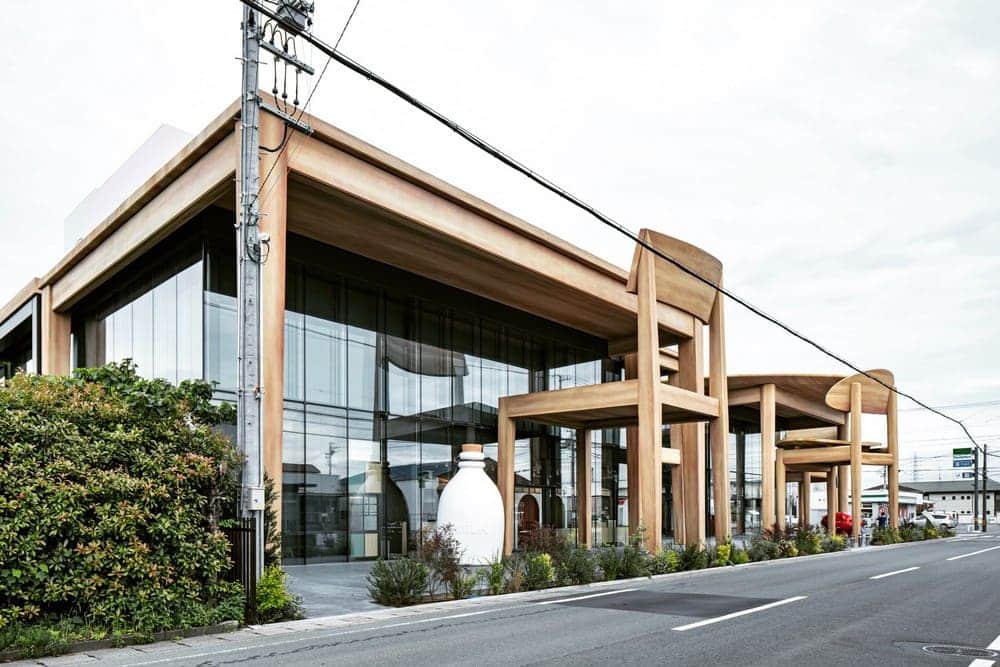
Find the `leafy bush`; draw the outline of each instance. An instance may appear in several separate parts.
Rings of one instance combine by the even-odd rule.
[[[597,561],[605,580],[609,581],[618,579],[624,576],[624,560],[617,547],[609,545],[600,549],[597,553]]]
[[[822,538],[818,531],[810,527],[809,528],[799,529],[795,534],[795,546],[798,553],[802,555],[811,555],[821,553],[822,549]]]
[[[568,553],[572,547],[564,534],[550,527],[539,527],[525,533],[520,539],[519,544],[525,553],[548,553],[555,562],[561,561]]]
[[[297,619],[302,617],[301,598],[291,593],[287,587],[286,574],[277,564],[267,566],[257,584],[256,593],[258,620],[263,623]]]
[[[664,548],[650,559],[649,566],[649,571],[651,575],[655,575],[671,573],[678,570],[680,559],[676,550]]]
[[[539,554],[528,554],[524,561],[524,587],[530,591],[548,586],[552,581],[555,576],[555,570],[552,566],[552,556],[545,554]]]
[[[781,551],[777,542],[761,537],[755,537],[752,541],[747,553],[751,561],[756,562],[776,559],[781,557]]]
[[[429,568],[423,563],[409,557],[389,560],[376,560],[367,576],[368,590],[373,600],[381,604],[396,606],[408,605],[419,601],[427,587],[429,576]]]
[[[710,567],[721,567],[731,565],[732,545],[727,542],[722,542],[714,547],[714,549],[710,550],[708,555]]]
[[[882,527],[875,527],[872,532],[871,541],[872,545],[885,545],[898,543],[902,541],[900,533],[897,529],[890,527],[880,528]]]
[[[557,584],[562,585],[572,585],[589,584],[595,580],[597,566],[594,558],[587,549],[574,547],[567,552],[561,562],[557,563],[555,567]]]
[[[847,542],[845,537],[840,535],[828,535],[823,536],[821,545],[824,553],[835,552],[844,550],[847,546]]]
[[[164,381],[139,379],[129,361],[96,369],[80,369],[71,377],[16,376],[0,392],[0,626],[13,621],[55,623],[61,618],[79,617],[91,628],[144,633],[219,622],[243,607],[232,603],[242,589],[220,578],[229,565],[229,543],[218,529],[223,500],[233,499],[238,458],[234,445],[214,428],[235,418],[231,405],[212,405],[210,384],[187,381],[175,387]]]
[[[782,538],[778,542],[779,557],[786,558],[795,557],[799,555],[798,549],[794,541],[789,540]]]
[[[750,562],[750,557],[746,549],[734,548],[732,558],[732,564],[737,565],[745,564]]]
[[[709,555],[702,545],[698,544],[692,544],[685,547],[679,552],[680,567],[679,569],[684,571],[691,570],[698,570],[707,568],[709,563]]]
[[[622,549],[622,576],[626,578],[649,577],[649,564],[650,556],[645,547],[645,528],[640,525],[636,531],[630,538],[630,543]]]
[[[488,595],[498,595],[503,593],[505,589],[507,580],[507,562],[506,557],[498,555],[485,562],[485,567],[480,570],[479,575],[485,585],[486,591]]]
[[[918,527],[913,524],[905,524],[899,528],[898,533],[899,541],[904,542],[910,542],[922,540],[924,537],[923,531]]]
[[[447,582],[448,591],[453,599],[463,599],[470,596],[474,591],[479,578],[476,574],[466,574],[464,569],[462,574],[454,579]]]
[[[527,555],[525,559],[524,576],[524,585],[527,590],[533,590],[545,587],[552,583],[554,576],[554,570],[551,556],[546,553],[535,553]]]
[[[437,527],[426,527],[420,534],[420,543],[418,549],[419,558],[429,570],[428,591],[433,598],[439,587],[443,585],[450,590],[465,574],[460,562],[461,552],[461,546],[454,534],[451,524]]]
[[[940,535],[938,530],[933,526],[929,523],[926,523],[923,529],[923,540],[937,539]]]
[[[505,567],[507,581],[506,588],[507,592],[514,593],[520,592],[525,585],[526,557],[520,553],[515,553],[509,556],[505,556],[503,560]]]

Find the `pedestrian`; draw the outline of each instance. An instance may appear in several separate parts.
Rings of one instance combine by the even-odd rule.
[[[888,523],[888,519],[885,508],[881,508],[878,518],[878,527],[881,529],[885,529]]]

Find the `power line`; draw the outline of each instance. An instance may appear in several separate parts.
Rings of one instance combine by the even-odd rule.
[[[988,400],[986,401],[936,406],[934,407],[937,409],[955,409],[975,407],[982,407],[1000,405],[1000,400]],[[915,411],[922,408],[907,408],[899,411]]]
[[[962,422],[881,380],[840,355],[835,353],[751,303],[701,275],[642,239],[635,233],[548,179],[532,170],[517,160],[376,73],[337,51],[312,34],[303,34],[304,38],[332,59],[391,93],[450,129],[470,143],[567,202],[589,214],[597,220],[622,234],[637,244],[750,311],[824,354],[900,396],[908,399],[921,407],[958,425],[976,449],[982,449]],[[240,1],[282,25],[289,25],[276,14],[252,0]]]

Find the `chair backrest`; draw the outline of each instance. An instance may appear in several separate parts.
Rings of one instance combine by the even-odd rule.
[[[704,323],[708,323],[717,292],[716,286],[720,285],[722,276],[722,264],[717,258],[692,245],[669,236],[647,229],[641,229],[639,235],[642,240],[687,267],[712,284],[706,284],[669,262],[653,254],[657,301],[673,306],[696,317]],[[636,293],[638,284],[637,274],[641,252],[650,252],[637,243],[626,289],[632,293]]]
[[[827,405],[833,409],[848,413],[851,409],[850,400],[850,391],[852,383],[860,383],[862,387],[862,413],[887,415],[890,390],[863,374],[857,374],[839,380],[827,393],[825,399]],[[894,376],[890,371],[882,369],[867,370],[868,374],[877,378],[889,386],[894,386]]]

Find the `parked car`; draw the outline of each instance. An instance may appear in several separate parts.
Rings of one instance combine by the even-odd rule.
[[[843,512],[837,512],[835,518],[835,527],[837,533],[847,534],[851,533],[853,525],[853,520],[850,514]],[[825,528],[827,528],[828,522],[828,515],[824,515],[821,519],[820,523]]]
[[[923,512],[914,518],[913,524],[922,528],[928,524],[937,529],[943,527],[954,529],[957,525],[957,521],[950,515],[942,511],[936,511],[932,510]]]

